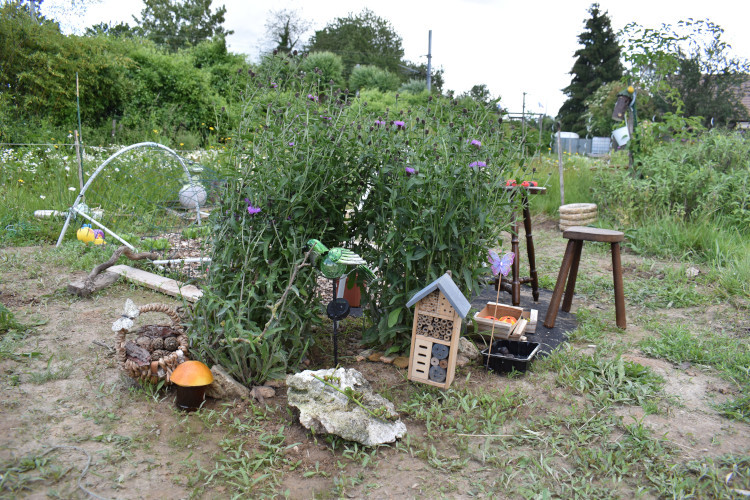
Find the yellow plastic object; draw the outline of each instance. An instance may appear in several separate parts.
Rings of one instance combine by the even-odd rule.
[[[87,244],[95,241],[95,237],[94,231],[89,227],[81,227],[77,232],[77,239]]]
[[[96,245],[106,245],[106,240],[105,242],[104,238],[97,238],[92,242]]]

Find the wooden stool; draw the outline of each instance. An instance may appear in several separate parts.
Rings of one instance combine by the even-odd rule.
[[[530,273],[530,277],[520,277],[519,224],[515,208],[511,213],[511,250],[515,255],[514,262],[512,266],[512,281],[500,275],[495,281],[495,289],[505,291],[512,295],[512,306],[520,306],[521,284],[531,283],[533,300],[537,302],[539,298],[538,283],[538,275],[535,260],[535,255],[528,195],[546,194],[546,187],[504,186],[504,190],[511,193],[510,200],[512,204],[516,194],[520,193],[524,228],[525,230]]]
[[[544,326],[553,329],[566,281],[565,296],[561,309],[566,312],[570,311],[582,248],[584,241],[609,242],[611,246],[616,314],[616,323],[619,328],[626,329],[626,319],[620,251],[620,242],[624,240],[624,234],[618,231],[580,226],[574,226],[563,232],[563,237],[569,240],[566,249],[555,287],[544,322]]]

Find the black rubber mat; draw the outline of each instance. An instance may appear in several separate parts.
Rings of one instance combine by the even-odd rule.
[[[550,329],[543,326],[552,293],[550,290],[540,289],[538,302],[533,301],[531,288],[527,286],[521,286],[521,302],[519,306],[525,309],[538,309],[538,320],[535,334],[527,333],[528,341],[540,343],[540,355],[546,355],[568,339],[567,334],[577,328],[577,321],[574,314],[559,311],[556,319],[554,328]],[[481,310],[488,302],[495,302],[497,294],[493,284],[488,284],[479,296],[474,298],[471,302],[472,307],[477,310]],[[501,291],[498,303],[511,305],[511,295]]]

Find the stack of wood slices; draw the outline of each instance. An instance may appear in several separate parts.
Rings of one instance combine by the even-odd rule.
[[[576,203],[563,205],[559,207],[560,218],[559,223],[559,230],[564,231],[574,226],[586,226],[595,222],[597,218],[597,205],[592,203]]]

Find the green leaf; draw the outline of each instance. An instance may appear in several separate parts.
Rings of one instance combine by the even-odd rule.
[[[388,318],[388,327],[391,328],[397,323],[400,315],[401,311],[402,308],[397,308],[389,313]]]

